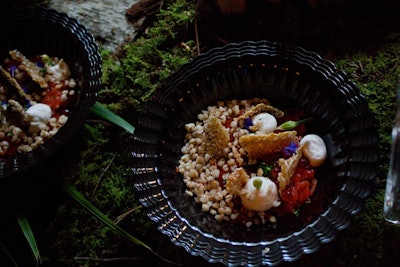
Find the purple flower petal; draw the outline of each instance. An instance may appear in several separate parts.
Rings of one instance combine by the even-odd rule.
[[[284,148],[283,148],[282,152],[285,157],[290,157],[294,154],[296,153],[297,148],[297,144],[293,142],[292,141],[289,145]]]
[[[10,67],[11,73],[11,77],[14,77],[15,75],[15,71],[17,67],[18,66],[12,65]]]
[[[44,66],[44,63],[40,61],[36,62],[36,65],[41,68],[45,67]]]
[[[254,125],[253,124],[253,123],[251,118],[245,118],[244,121],[244,125],[245,129],[250,130],[249,128]]]

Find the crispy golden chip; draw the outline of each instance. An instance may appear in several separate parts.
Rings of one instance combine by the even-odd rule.
[[[0,76],[1,76],[0,80],[5,82],[6,89],[7,88],[9,88],[9,90],[13,89],[14,90],[22,97],[26,99],[31,101],[32,100],[30,96],[26,94],[22,87],[20,85],[16,80],[15,78],[11,76],[12,75],[1,66],[0,67]]]
[[[40,74],[41,69],[28,59],[20,52],[17,50],[10,50],[9,53],[13,59],[18,61],[21,63],[21,67],[25,70],[32,79],[33,80],[39,84],[41,88],[47,88],[48,84],[46,81]]]
[[[203,140],[205,148],[206,153],[210,154],[213,157],[224,157],[224,150],[228,145],[230,139],[228,131],[225,129],[220,120],[213,116],[206,121],[204,126],[205,134]]]
[[[250,164],[254,163],[258,160],[262,160],[264,158],[269,154],[279,151],[290,144],[290,142],[295,140],[297,132],[295,131],[284,131],[286,132],[263,134],[253,134],[245,135],[239,138],[239,143],[244,150],[248,153],[249,161]]]
[[[269,113],[275,117],[280,117],[284,116],[284,112],[279,109],[272,106],[264,103],[260,103],[255,106],[250,110],[246,112],[242,115],[238,117],[238,120],[242,120],[246,118],[249,118],[257,114],[265,112]]]
[[[297,150],[296,153],[289,158],[287,159],[280,158],[278,162],[278,163],[281,168],[281,172],[278,173],[279,189],[279,193],[281,194],[283,190],[290,182],[291,178],[294,174],[298,163],[302,156],[302,147],[304,146],[300,146]]]
[[[242,167],[235,169],[235,171],[229,174],[229,176],[226,184],[226,188],[229,193],[233,195],[239,195],[242,189],[244,188],[250,177]]]

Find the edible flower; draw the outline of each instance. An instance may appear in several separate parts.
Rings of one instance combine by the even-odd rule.
[[[15,71],[17,68],[17,66],[15,65],[11,65],[10,67],[11,73],[11,77],[13,77],[14,79],[15,75]]]
[[[311,120],[313,118],[306,118],[298,121],[294,121],[290,120],[283,123],[277,127],[277,130],[282,130],[287,131],[292,130],[299,125],[307,122]]]
[[[290,144],[284,148],[283,147],[282,152],[284,156],[289,158],[290,157],[294,154],[296,153],[297,148],[297,144],[294,142],[290,142]]]
[[[249,118],[245,118],[244,121],[244,125],[245,129],[250,130],[250,127],[254,125],[253,124],[252,119],[248,117]]]

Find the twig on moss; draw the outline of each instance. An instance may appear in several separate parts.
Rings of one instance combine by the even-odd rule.
[[[104,175],[108,170],[113,162],[115,158],[115,154],[114,154],[111,159],[107,164],[105,168],[99,176],[99,177],[95,186],[94,190],[92,192],[90,199],[90,201],[92,201],[95,194],[100,183],[101,183],[102,179],[104,176]]]
[[[194,18],[194,24],[195,36],[196,44],[197,54],[199,55],[201,53],[200,48],[200,44],[198,30],[198,18],[197,13]],[[202,1],[200,1],[202,0],[198,1],[196,8],[196,12],[198,10],[198,6],[200,5]]]
[[[137,257],[131,258],[126,257],[108,258],[103,258],[85,257],[74,257],[74,260],[80,261],[84,261],[101,262],[109,262],[126,261],[136,261],[142,258],[143,257]]]

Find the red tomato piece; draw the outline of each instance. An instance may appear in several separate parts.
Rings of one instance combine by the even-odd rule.
[[[305,180],[306,181],[302,181],[295,184],[295,189],[297,193],[297,207],[298,207],[304,203],[311,195],[310,184],[311,186],[310,182]]]
[[[42,101],[42,103],[46,104],[50,106],[52,110],[56,110],[57,109],[61,106],[62,102],[62,101],[61,97],[62,93],[61,91],[55,88],[53,88],[48,91]]]

